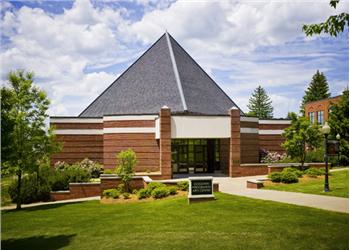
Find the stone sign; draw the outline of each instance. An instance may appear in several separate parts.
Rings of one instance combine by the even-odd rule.
[[[189,191],[188,196],[189,202],[197,201],[210,200],[214,199],[213,190],[213,178],[211,177],[189,177]]]

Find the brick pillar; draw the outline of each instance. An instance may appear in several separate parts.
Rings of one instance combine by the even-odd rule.
[[[229,148],[230,152],[229,171],[229,176],[232,177],[236,176],[237,172],[238,171],[234,168],[238,168],[240,166],[241,158],[241,151],[240,120],[240,112],[238,108],[234,107],[232,108],[231,108],[229,112],[231,120],[231,129],[230,144]]]
[[[171,179],[172,177],[171,155],[171,110],[167,106],[163,106],[160,111],[160,127],[159,125],[160,133],[160,138],[159,142],[160,146],[160,168],[162,176],[162,178],[167,179]]]

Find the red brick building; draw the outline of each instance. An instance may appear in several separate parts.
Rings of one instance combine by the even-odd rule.
[[[272,151],[283,151],[280,145],[283,141],[282,132],[291,122],[287,120],[261,120],[251,117],[246,117],[242,111],[169,34],[167,32],[156,42],[77,117],[50,117],[50,124],[56,128],[57,139],[63,143],[63,151],[52,156],[52,162],[61,161],[72,163],[87,158],[97,161],[104,165],[105,169],[116,167],[116,153],[131,148],[136,152],[138,163],[135,170],[139,174],[146,174],[155,178],[172,178],[173,174],[184,173],[210,173],[219,172],[232,176],[238,176],[240,167],[250,163],[255,164],[259,162],[259,147]]]
[[[305,115],[312,123],[323,124],[327,121],[333,105],[338,103],[340,101],[341,95],[334,97],[317,101],[309,102],[305,104]]]

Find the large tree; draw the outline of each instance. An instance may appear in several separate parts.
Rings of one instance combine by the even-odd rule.
[[[249,100],[249,104],[247,106],[249,110],[248,115],[250,116],[254,116],[262,119],[263,118],[272,118],[273,116],[273,111],[272,102],[270,98],[267,94],[265,90],[259,85],[254,91],[251,96]]]
[[[350,25],[349,24],[349,13],[344,12],[337,15],[333,15],[331,16],[324,22],[316,24],[303,25],[303,30],[307,36],[311,36],[315,34],[318,34],[325,33],[336,37],[338,34],[343,32],[345,27]],[[329,5],[335,9],[336,9],[337,5],[339,2],[339,0],[331,0]]]
[[[17,193],[19,198],[21,193],[21,183],[23,174],[37,171],[39,164],[53,152],[59,150],[59,145],[55,142],[55,138],[51,130],[46,129],[45,119],[48,117],[47,112],[50,103],[45,93],[33,84],[33,73],[20,70],[9,72],[8,79],[8,84],[1,88],[1,102],[2,106],[1,113],[1,129],[2,135],[1,139],[2,173],[17,175]],[[21,199],[17,199],[17,209],[21,209]]]
[[[330,137],[334,138],[338,134],[341,136],[340,141],[340,160],[342,164],[348,164],[349,160],[349,90],[344,90],[343,94],[339,103],[334,105],[331,109],[331,113],[330,113],[328,122],[331,128]]]
[[[303,116],[299,117],[294,113],[290,113],[291,125],[284,130],[282,136],[286,139],[282,146],[290,157],[295,158],[299,160],[301,164],[301,169],[303,169],[304,164],[306,156],[307,150],[311,150],[320,146],[322,141],[322,137],[318,126],[314,124],[310,124],[309,120]]]
[[[327,80],[324,74],[318,70],[317,71],[312,78],[311,82],[310,82],[308,87],[302,100],[302,103],[300,109],[301,113],[304,114],[304,107],[305,103],[313,101],[317,101],[322,99],[329,98],[330,96],[329,88]]]

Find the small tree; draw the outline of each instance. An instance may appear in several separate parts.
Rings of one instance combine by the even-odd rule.
[[[1,114],[1,130],[2,134],[1,141],[2,145],[1,152],[2,161],[1,165],[3,174],[13,174],[17,175],[17,197],[21,196],[21,182],[24,173],[38,172],[39,164],[52,153],[59,150],[59,144],[55,142],[55,137],[50,129],[46,130],[45,120],[48,116],[47,111],[50,103],[44,91],[33,85],[33,73],[29,72],[25,73],[22,69],[17,71],[10,72],[8,76],[8,85],[1,88],[1,101],[2,105]],[[21,209],[21,197],[17,201],[17,209]]]
[[[295,158],[299,160],[301,164],[301,168],[303,171],[307,150],[311,150],[320,146],[322,141],[321,133],[318,126],[314,124],[310,124],[310,122],[304,117],[298,117],[295,113],[291,113],[290,115],[292,119],[291,126],[285,129],[282,135],[286,140],[282,145],[282,146],[290,157]]]
[[[317,101],[322,99],[329,98],[330,96],[329,88],[327,80],[324,74],[318,70],[317,71],[312,78],[312,79],[303,97],[302,102],[300,109],[301,114],[305,115],[304,114],[304,109],[305,103],[313,101]]]
[[[267,94],[265,90],[260,86],[258,86],[254,91],[251,96],[249,100],[248,108],[249,110],[248,115],[251,116],[255,116],[261,119],[262,118],[272,118],[273,116],[273,111],[272,102],[270,98]]]
[[[128,149],[117,154],[117,157],[119,165],[117,167],[116,172],[121,178],[123,182],[125,187],[125,191],[128,192],[130,191],[129,183],[132,179],[134,175],[134,168],[137,163],[136,155],[134,151],[132,149]]]
[[[340,161],[344,164],[348,164],[349,160],[349,103],[349,90],[344,90],[343,94],[339,103],[331,108],[331,113],[330,113],[328,122],[331,128],[330,136],[334,138],[338,133],[341,137],[340,142]]]

